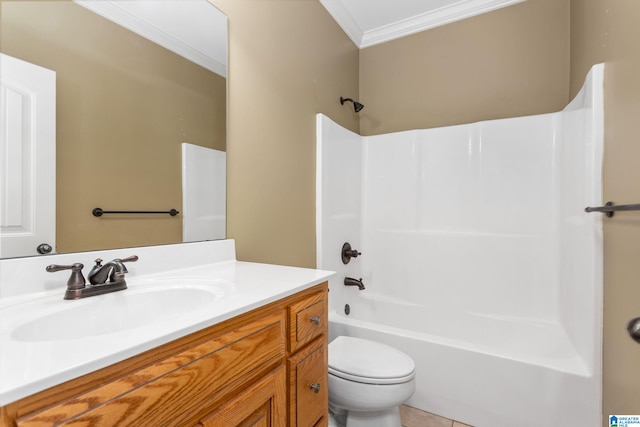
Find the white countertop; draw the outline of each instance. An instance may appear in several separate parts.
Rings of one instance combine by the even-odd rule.
[[[328,271],[254,263],[239,262],[232,259],[145,274],[130,274],[126,276],[129,289],[108,294],[72,301],[63,301],[64,287],[35,293],[17,295],[0,299],[0,407],[48,388],[123,360],[158,346],[280,299],[325,281],[335,273]],[[37,317],[63,309],[69,305],[88,304],[109,311],[109,305],[118,303],[118,294],[143,291],[155,279],[175,278],[176,282],[193,278],[200,280],[207,278],[222,284],[224,295],[193,310],[185,309],[184,313],[167,317],[118,332],[100,333],[94,336],[66,339],[28,341],[14,338],[15,329]],[[73,319],[78,322],[90,322],[92,319]],[[57,278],[66,283],[66,274]]]

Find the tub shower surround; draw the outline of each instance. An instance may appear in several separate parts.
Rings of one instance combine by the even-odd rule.
[[[347,335],[382,341],[407,353],[416,361],[416,391],[408,405],[479,427],[562,425],[598,427],[601,419],[602,215],[585,213],[584,207],[601,205],[601,173],[603,142],[602,64],[592,68],[579,95],[561,112],[455,126],[362,137],[340,127],[325,116],[317,116],[317,268],[339,271],[329,284],[330,336]],[[347,240],[363,254],[344,266],[339,250]],[[342,286],[346,276],[363,278],[366,290]],[[345,303],[349,305],[351,314],[345,316]]]

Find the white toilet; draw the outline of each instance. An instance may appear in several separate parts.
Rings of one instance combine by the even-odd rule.
[[[331,423],[338,426],[355,427],[401,427],[399,406],[413,394],[415,387],[415,363],[407,354],[385,344],[353,337],[339,336],[329,344],[328,364],[329,368],[329,404],[332,417]]]

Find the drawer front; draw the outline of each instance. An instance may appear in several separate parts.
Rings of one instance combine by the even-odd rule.
[[[196,414],[221,401],[254,379],[261,370],[282,360],[285,352],[284,313],[280,312],[256,321],[168,358],[158,363],[106,384],[73,399],[34,415],[28,415],[18,420],[17,427],[26,427],[48,425],[79,425],[102,426],[127,425],[172,426],[181,425]]]
[[[289,349],[291,353],[295,352],[314,339],[327,331],[328,325],[326,292],[319,292],[294,304],[289,307],[290,343]]]
[[[292,391],[292,419],[295,419],[295,425],[299,427],[314,427],[322,417],[326,417],[328,408],[328,382],[327,359],[327,347],[326,336],[323,336],[317,343],[300,352],[290,359],[291,381],[295,387]]]

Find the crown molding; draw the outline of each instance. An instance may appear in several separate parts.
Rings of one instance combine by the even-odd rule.
[[[364,48],[400,38],[426,30],[485,13],[527,0],[471,0],[459,1],[453,4],[372,30],[364,32],[359,26],[354,18],[344,5],[341,0],[319,0],[358,48]]]
[[[363,41],[364,33],[363,31],[354,18],[344,5],[343,0],[320,0],[320,2],[357,47],[360,48]]]
[[[74,2],[115,23],[134,32],[139,35],[219,75],[226,77],[227,72],[227,68],[225,64],[182,41],[165,30],[154,25],[118,6],[118,2],[110,1],[80,0],[73,0]]]

